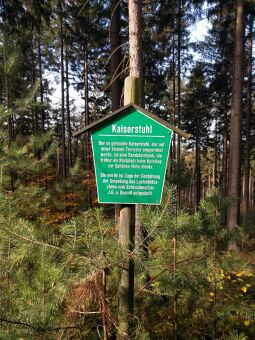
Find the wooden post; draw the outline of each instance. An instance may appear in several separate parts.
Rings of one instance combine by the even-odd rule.
[[[132,253],[134,249],[135,229],[135,205],[128,205],[124,204],[120,206],[119,243],[125,257],[125,262],[121,271],[119,290],[119,297],[118,320],[119,325],[118,336],[119,339],[125,339],[129,337],[134,305],[134,262],[132,257]],[[137,77],[130,76],[125,79],[124,92],[124,105],[138,103],[139,99],[139,89],[140,83]]]
[[[103,336],[104,340],[108,340],[109,339],[108,328],[108,322],[106,313],[107,307],[107,268],[106,266],[103,270],[103,300],[104,300],[102,308],[103,330]],[[105,252],[103,252],[103,256],[105,260]]]
[[[140,84],[140,80],[138,77],[132,76],[130,76],[125,79],[124,88],[124,106],[130,104],[138,104],[139,102]]]

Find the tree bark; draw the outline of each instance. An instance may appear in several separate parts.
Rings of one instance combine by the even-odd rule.
[[[32,107],[33,111],[33,133],[37,134],[39,131],[38,111],[37,110],[36,105],[37,99],[35,94],[33,100],[34,107]],[[34,38],[32,38],[31,45],[32,66],[32,83],[35,84],[37,76],[36,73],[36,67],[34,49]],[[38,157],[38,150],[35,150],[35,156]]]
[[[117,110],[121,106],[120,99],[121,101],[122,83],[121,78],[117,75],[120,71],[119,67],[120,67],[122,57],[121,52],[121,47],[120,49],[121,44],[120,29],[120,4],[119,0],[111,0],[111,12],[110,33],[111,55],[110,63],[111,73],[111,93],[112,111]]]
[[[5,50],[5,46],[3,43],[3,47],[4,67],[4,73],[5,80],[4,78],[5,84],[5,99],[7,111],[11,109],[11,101],[10,86],[10,82],[9,75],[7,67],[7,58]],[[10,147],[12,139],[13,139],[13,119],[11,114],[8,118],[8,147]],[[10,183],[11,191],[14,192],[14,175],[13,171],[10,170]]]
[[[142,55],[142,0],[128,0],[129,18],[129,48],[130,70],[130,76],[138,77],[140,81],[140,85],[139,104],[140,106],[144,106],[144,90],[142,85],[143,83],[143,76]]]
[[[139,82],[139,91],[138,89],[139,97],[139,102],[135,103],[143,107],[144,105],[144,84],[142,56],[142,0],[128,0],[129,18],[129,48],[130,70],[130,77],[135,77]],[[140,221],[139,216],[139,212],[141,205],[136,204],[136,226],[135,230],[136,234],[136,244],[142,245],[143,236],[146,232]],[[146,252],[147,251],[143,252],[144,248],[145,247],[141,246],[139,250],[142,254],[146,256]]]
[[[177,59],[177,127],[180,128],[181,116],[181,107],[180,103],[181,91],[181,0],[178,0],[178,32]],[[181,197],[180,178],[180,157],[181,159],[180,150],[180,137],[178,134],[177,139],[177,205],[179,209],[181,202]]]
[[[66,92],[66,109],[67,129],[68,138],[67,142],[68,160],[68,167],[70,168],[72,165],[72,138],[71,129],[70,110],[69,90],[69,77],[68,58],[68,49],[66,45],[65,48],[65,72]]]
[[[136,209],[134,205],[124,205],[120,205],[120,213],[119,236],[119,243],[124,254],[126,254],[125,265],[121,271],[119,289],[119,301],[118,316],[119,328],[118,335],[120,339],[128,339],[130,335],[134,308],[134,261],[132,255],[135,244],[135,240],[136,218],[135,220]],[[124,98],[124,105],[128,105],[130,103],[137,103],[139,100],[139,87],[140,83],[138,78],[134,77],[128,77],[125,79]]]
[[[119,241],[120,245],[123,250],[127,255],[128,259],[125,259],[125,265],[121,272],[121,275],[119,289],[119,305],[118,312],[119,334],[119,339],[125,339],[129,338],[134,306],[134,263],[132,257],[132,252],[134,248],[135,224],[135,211],[134,206],[130,205],[122,205],[120,215]]]
[[[40,102],[41,120],[41,129],[43,133],[45,129],[45,114],[43,105],[44,103],[44,94],[43,83],[42,66],[42,61],[41,44],[41,40],[39,36],[38,41],[38,54],[39,72],[40,90]]]
[[[87,44],[85,44],[84,49],[84,109],[85,107],[84,116],[84,120],[85,126],[89,125],[89,111],[88,94],[88,55]]]
[[[119,0],[111,0],[111,12],[110,33],[111,55],[111,91],[112,111],[116,110],[121,106],[121,102],[122,82],[120,76],[117,75],[120,73],[120,67],[122,55],[121,54],[121,50],[120,45],[121,47],[120,26],[121,28],[120,21],[120,4]],[[120,213],[120,205],[116,203],[115,208],[115,217],[116,229],[119,225]]]
[[[213,185],[215,188],[218,184],[218,146],[218,121],[216,117],[215,130],[215,134],[214,151],[214,160],[213,177]]]
[[[243,0],[237,0],[236,7],[236,20],[235,35],[234,42],[235,40],[234,59],[234,72],[232,84],[231,122],[230,147],[229,173],[228,198],[232,200],[231,204],[228,210],[227,226],[231,231],[239,223],[240,201],[240,157],[241,135],[242,110],[243,88],[243,60],[244,56],[243,47],[244,21],[244,17]],[[229,243],[229,250],[236,250],[236,242]]]
[[[224,103],[224,116],[223,145],[223,149],[222,170],[222,195],[226,200],[228,193],[228,142],[229,138],[228,133],[228,127],[229,125],[227,113],[228,109],[227,96],[225,96]],[[222,225],[225,227],[227,223],[227,211],[225,207],[222,212]]]
[[[247,95],[247,99],[246,122],[246,130],[245,153],[244,177],[244,185],[243,208],[243,220],[246,224],[249,210],[250,182],[250,144],[251,122],[252,100],[252,60],[253,38],[253,20],[254,18],[252,14],[250,14],[249,23],[248,51],[249,56],[248,57],[248,68]]]
[[[6,101],[6,106],[9,111],[10,108],[10,97],[9,80],[9,76],[6,72],[5,74],[5,83]],[[10,145],[11,139],[12,141],[13,136],[12,129],[13,131],[12,122],[12,117],[11,114],[8,118],[8,141]]]
[[[64,41],[63,32],[63,19],[62,6],[60,0],[59,2],[59,6],[60,14],[59,12],[60,28],[60,42],[61,62],[61,137],[62,157],[62,165],[61,169],[62,181],[66,176],[66,161],[65,130],[65,105],[64,84],[64,44],[63,39]]]
[[[132,205],[121,205],[120,214],[119,239],[122,248],[127,254],[126,265],[121,272],[121,278],[119,288],[119,316],[118,314],[119,327],[118,336],[122,339],[128,339],[130,336],[131,326],[130,321],[132,320],[134,305],[134,263],[132,257],[132,252],[134,248],[134,240],[137,221],[135,219],[136,208]],[[141,37],[141,18],[142,12],[141,8],[142,4],[141,0],[128,0],[129,20],[129,47],[130,69],[130,76],[125,81],[124,100],[124,104],[137,103],[138,97],[140,106],[142,100],[139,89],[141,88],[142,64]],[[137,82],[139,83],[137,88]]]
[[[223,197],[226,198],[227,198],[228,188],[228,139],[229,141],[228,129],[229,123],[227,114],[228,110],[227,96],[225,96],[224,115],[224,121],[223,140],[223,159],[222,174],[223,186],[222,184],[223,190]],[[225,219],[225,226],[226,224],[226,217]]]
[[[87,43],[85,43],[84,46],[84,110],[84,120],[85,126],[88,126],[90,122],[89,109],[89,85],[88,76],[89,72],[88,67],[88,50]],[[86,132],[85,136],[84,137],[84,147],[85,167],[87,179],[88,181],[90,174],[90,166],[91,168],[90,159],[91,150],[90,137],[90,132]],[[90,207],[91,203],[91,192],[88,182],[87,184],[87,206]]]
[[[196,151],[195,164],[196,184],[196,189],[195,194],[196,192],[195,207],[195,211],[197,211],[200,203],[201,193],[201,180],[200,157],[201,159],[200,152],[200,131],[201,127],[200,120],[200,115],[199,110],[198,110],[196,118]]]
[[[173,37],[173,50],[172,61],[173,85],[173,93],[172,91],[173,99],[173,125],[175,125],[176,115],[176,75],[175,50],[175,40]],[[172,141],[173,145],[173,159],[176,160],[176,135],[177,134],[173,133],[173,137]]]
[[[40,128],[38,110],[36,103],[37,105],[37,96],[35,93],[33,99],[32,111],[32,115],[33,123],[32,122],[33,128],[33,133],[36,134],[40,133]],[[34,50],[34,41],[36,41],[36,40],[33,36],[31,43],[31,47],[32,65],[32,83],[34,84],[36,83],[37,75],[36,64],[36,60]],[[34,148],[34,156],[39,160],[41,157],[41,148]],[[38,64],[40,59],[39,54],[39,48],[37,45],[38,60]],[[39,67],[39,79],[40,77],[40,65]]]

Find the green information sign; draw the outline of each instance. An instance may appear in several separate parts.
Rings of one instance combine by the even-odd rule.
[[[114,117],[98,127],[92,130],[91,136],[98,195],[98,202],[103,203],[140,204],[160,204],[161,200],[172,134],[172,130],[146,114],[134,108],[130,111],[124,113],[118,117]]]

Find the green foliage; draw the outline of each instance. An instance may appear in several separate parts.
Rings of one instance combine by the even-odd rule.
[[[225,239],[231,237],[221,225],[221,208],[227,204],[221,197],[218,191],[214,191],[202,202],[199,210],[194,216],[181,211],[176,217],[174,211],[174,200],[165,200],[161,207],[145,207],[141,213],[141,217],[144,223],[148,227],[150,240],[149,245],[149,257],[146,262],[146,268],[150,278],[146,285],[140,289],[138,294],[139,314],[142,329],[150,333],[150,338],[174,336],[174,302],[177,298],[178,329],[179,335],[183,339],[202,338],[208,335],[220,337],[228,333],[238,325],[238,329],[248,334],[252,334],[254,326],[250,327],[254,317],[254,301],[246,298],[254,289],[254,285],[250,283],[253,279],[252,266],[243,258],[242,253],[231,254],[227,251]],[[174,195],[171,188],[165,196],[173,199]],[[174,234],[176,236],[177,248],[174,252]]]
[[[77,332],[88,332],[86,319],[81,322],[79,312],[91,311],[96,306],[94,301],[91,306],[89,295],[81,301],[79,290],[83,291],[87,281],[91,284],[90,280],[97,272],[101,273],[106,268],[114,268],[118,262],[117,242],[114,237],[112,221],[104,217],[102,210],[97,209],[89,211],[78,218],[71,220],[63,226],[57,236],[42,225],[37,225],[18,217],[16,211],[12,209],[9,198],[1,193],[1,204],[0,227],[2,231],[2,236],[0,241],[1,261],[1,290],[0,297],[2,334],[32,338],[40,335],[49,336],[56,329],[65,331],[65,327],[74,325],[78,328]],[[76,312],[72,312],[70,317],[70,308],[76,306]],[[111,289],[111,280],[107,289]]]
[[[236,331],[232,331],[226,338],[226,340],[248,340],[248,337],[243,333],[239,333]]]
[[[118,271],[125,263],[125,255],[119,250],[113,221],[106,216],[102,209],[91,209],[63,224],[58,230],[50,229],[41,220],[33,223],[19,217],[20,212],[12,207],[18,203],[15,198],[2,192],[0,200],[0,225],[2,236],[0,241],[1,261],[1,320],[3,337],[7,335],[32,338],[40,335],[54,338],[61,331],[64,337],[83,337],[96,338],[97,328],[101,329],[101,308],[106,308],[109,319],[109,330],[114,333],[116,324]],[[136,291],[136,327],[137,337],[142,339],[167,338],[174,336],[174,301],[177,301],[178,328],[179,336],[184,339],[199,338],[215,335],[219,338],[234,336],[250,336],[254,331],[255,305],[252,296],[254,289],[254,275],[251,265],[244,258],[242,253],[230,254],[223,241],[226,233],[221,231],[221,220],[220,207],[225,204],[216,190],[201,203],[201,208],[196,214],[191,215],[184,211],[176,213],[174,188],[165,189],[162,206],[146,206],[142,208],[140,217],[148,229],[147,237],[149,254],[143,260],[134,254],[139,276],[147,272],[147,282],[137,280]],[[104,272],[107,276],[107,300],[103,299],[104,294],[102,276]],[[174,251],[174,238],[177,245]],[[95,316],[89,312],[98,312]]]
[[[91,274],[91,270],[97,268],[99,271],[106,267],[113,267],[112,263],[117,263],[117,257],[118,253],[116,240],[114,236],[115,232],[112,220],[107,219],[104,215],[102,209],[93,209],[85,212],[78,218],[71,220],[61,227],[61,232],[62,236],[65,240],[63,246],[66,252],[73,255],[66,261],[71,261],[69,265],[73,270],[74,278],[77,274],[77,279],[84,279],[86,276]],[[84,260],[86,264],[84,267]]]
[[[88,63],[89,119],[93,121],[105,114],[111,104],[106,91],[109,87],[109,53],[110,1],[88,0],[67,1],[62,4],[64,33],[60,40],[58,1],[36,1],[18,0],[5,2],[0,7],[0,266],[0,339],[97,339],[103,337],[102,331],[103,317],[107,317],[109,336],[115,337],[117,329],[119,271],[127,263],[127,254],[119,248],[114,222],[109,216],[112,209],[88,209],[87,189],[95,190],[95,182],[83,170],[84,150],[76,140],[70,138],[73,166],[69,166],[67,179],[60,182],[59,174],[63,157],[63,145],[59,143],[62,132],[59,116],[59,107],[52,107],[49,74],[56,76],[59,71],[59,45],[63,42],[68,63],[69,82],[79,91],[84,91],[84,58]],[[223,215],[230,202],[222,198],[219,191],[212,188],[215,183],[224,185],[223,160],[223,139],[228,136],[231,94],[234,9],[233,2],[208,1],[207,15],[212,25],[205,42],[196,48],[203,50],[203,62],[192,63],[189,42],[189,24],[200,18],[203,1],[147,1],[143,2],[143,36],[145,100],[149,109],[175,124],[179,104],[181,104],[181,126],[192,133],[191,147],[196,136],[201,152],[201,180],[203,196],[210,193],[201,203],[197,213],[191,214],[193,202],[185,202],[186,206],[177,212],[175,187],[165,188],[161,206],[144,206],[140,212],[140,218],[147,231],[142,257],[140,249],[142,244],[140,239],[133,253],[137,277],[135,289],[135,311],[133,337],[137,339],[173,339],[176,325],[179,339],[253,339],[255,334],[254,271],[254,215],[250,215],[249,224],[230,233],[223,226]],[[195,175],[195,152],[182,147],[180,185],[188,201],[192,201]],[[117,71],[124,75],[128,73],[127,46],[127,10],[125,0],[122,4],[121,27],[123,59]],[[71,106],[70,133],[77,129],[84,116],[73,111]],[[176,156],[173,151],[169,183],[176,184]],[[238,240],[239,252],[229,253],[226,245],[233,239]],[[253,151],[251,159],[251,179],[255,168]],[[181,102],[177,93],[180,76]],[[251,9],[246,7],[247,16],[251,16]],[[181,74],[177,73],[180,56]],[[186,74],[191,74],[187,83]]]
[[[1,322],[6,328],[6,335],[9,334],[19,336],[38,334],[42,333],[54,326],[56,314],[60,309],[64,296],[63,277],[64,273],[61,266],[55,261],[58,248],[47,244],[38,229],[36,225],[17,216],[17,210],[14,210],[9,198],[5,195],[1,193],[0,201],[1,207],[0,222],[0,226],[2,233],[0,248],[1,254],[1,293],[0,297],[1,303]]]

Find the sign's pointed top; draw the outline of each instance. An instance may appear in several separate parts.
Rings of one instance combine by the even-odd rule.
[[[163,120],[156,115],[146,110],[135,104],[129,104],[111,113],[81,129],[75,133],[74,132],[74,137],[76,137],[88,131],[92,130],[121,115],[129,112],[130,111],[136,110],[140,112],[164,126],[170,130],[171,130],[185,139],[189,139],[190,135],[184,131],[178,128]]]

